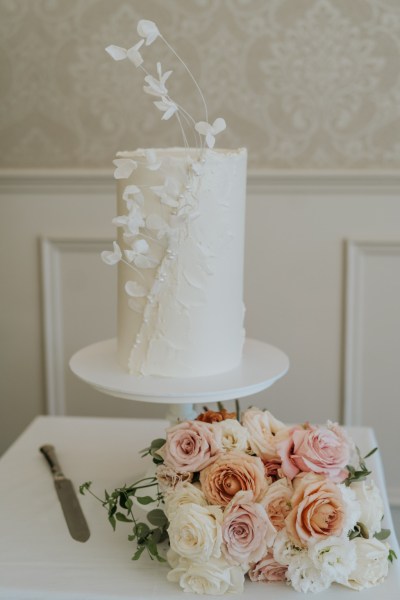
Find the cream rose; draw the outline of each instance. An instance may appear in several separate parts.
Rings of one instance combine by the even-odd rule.
[[[176,485],[176,487],[167,491],[164,495],[165,513],[170,521],[171,520],[176,511],[182,506],[186,504],[193,503],[202,506],[207,506],[206,498],[200,488],[188,482],[183,482]]]
[[[282,470],[287,477],[292,479],[300,472],[311,472],[325,475],[335,482],[342,482],[347,476],[348,472],[345,467],[349,462],[352,449],[352,445],[343,429],[336,424],[328,422],[326,427],[309,426],[305,428],[297,426],[292,429],[289,436],[285,439],[277,441],[277,450],[282,462]]]
[[[205,563],[195,563],[181,558],[178,565],[167,574],[167,579],[172,582],[177,582],[185,592],[190,592],[200,594],[217,595],[221,595],[229,593],[242,593],[244,586],[244,573],[240,567],[230,565],[222,558],[213,560]]]
[[[246,452],[249,447],[248,431],[237,420],[231,419],[227,419],[213,424],[213,429],[218,431],[218,438],[220,438],[222,447],[225,452],[234,451],[234,450]]]
[[[284,581],[286,576],[287,567],[278,563],[274,558],[271,550],[269,550],[267,554],[259,561],[251,565],[248,574],[251,581],[256,582],[261,582]]]
[[[222,530],[223,545],[222,549],[228,561],[244,566],[249,563],[256,562],[262,558],[265,554],[268,546],[272,546],[276,533],[275,529],[271,523],[263,506],[253,502],[253,492],[238,492],[224,511]]]
[[[264,461],[276,458],[277,456],[275,440],[275,436],[278,431],[286,429],[286,426],[275,418],[269,411],[263,411],[255,407],[251,407],[244,412],[242,416],[242,425],[248,430],[250,447],[253,453],[262,458]]]
[[[354,570],[350,574],[346,585],[354,589],[359,590],[375,586],[382,582],[388,576],[388,547],[376,538],[366,539],[359,537],[349,542],[355,547],[357,562]]]
[[[221,556],[221,551],[222,535],[221,531],[222,517],[222,510],[216,506],[209,506],[205,507],[192,503],[188,503],[179,507],[172,516],[169,525],[168,532],[171,549],[181,556],[194,561],[205,562]]]
[[[361,510],[358,520],[362,523],[367,531],[370,538],[377,532],[381,531],[381,524],[384,513],[384,507],[382,498],[379,490],[374,481],[371,480],[367,481],[362,481],[351,484],[350,488],[355,494]]]
[[[170,467],[179,473],[196,472],[204,468],[214,461],[221,452],[221,448],[220,439],[218,439],[218,431],[214,430],[210,424],[197,421],[185,421],[167,429],[166,443],[159,452],[163,457],[166,465]]]
[[[291,500],[292,508],[285,520],[286,527],[293,540],[304,546],[312,539],[322,539],[332,536],[338,536],[342,535],[345,518],[345,510],[343,498],[338,486],[324,477],[310,473],[297,477],[294,483],[294,493]]]
[[[268,515],[271,522],[277,531],[285,528],[285,519],[291,509],[291,498],[293,494],[293,487],[290,481],[286,478],[282,478],[273,483],[269,486],[266,494],[260,502],[264,507]]]
[[[223,455],[208,467],[201,471],[200,476],[200,481],[202,489],[208,502],[212,504],[226,506],[239,491],[252,491],[256,502],[260,500],[266,492],[267,486],[264,474],[264,467],[260,458],[241,453],[233,452]]]

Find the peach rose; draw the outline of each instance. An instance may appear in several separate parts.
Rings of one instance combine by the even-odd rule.
[[[267,554],[258,562],[252,565],[248,571],[248,575],[251,581],[256,582],[261,582],[284,581],[286,578],[287,566],[279,564],[274,558],[272,552],[270,549]]]
[[[213,430],[212,426],[206,423],[199,421],[185,421],[167,429],[166,444],[161,448],[160,453],[164,459],[165,464],[173,469],[178,473],[196,472],[203,469],[215,460],[221,452],[221,447],[218,437],[218,432]]]
[[[264,474],[264,465],[259,457],[250,456],[244,453],[232,451],[219,457],[215,462],[200,472],[200,482],[207,501],[211,504],[226,506],[230,502],[237,492],[250,490],[254,493],[254,500],[257,501],[262,498],[266,491],[267,485]]]
[[[285,478],[278,480],[270,485],[265,496],[261,501],[268,515],[271,522],[278,531],[285,527],[285,519],[291,509],[291,498],[293,494],[293,487],[291,483],[288,479]]]
[[[326,427],[307,426],[306,428],[298,426],[291,429],[288,438],[277,441],[277,450],[282,462],[282,469],[287,478],[293,479],[300,472],[312,472],[325,475],[335,482],[342,482],[347,476],[348,472],[345,468],[349,462],[352,448],[351,444],[343,429],[336,424],[329,423]]]
[[[249,491],[245,492],[238,492],[230,503],[226,508],[224,514],[222,527],[223,551],[228,561],[232,561],[236,564],[243,565],[260,560],[265,553],[267,547],[272,545],[276,534],[276,530],[271,523],[262,505],[258,503],[253,502],[253,493]]]
[[[294,541],[302,546],[306,546],[309,539],[325,539],[330,536],[338,536],[342,534],[345,518],[345,509],[342,495],[338,486],[325,477],[311,473],[307,473],[299,476],[294,483],[294,493],[291,500],[292,508],[285,520],[286,527],[289,534]]]
[[[252,452],[266,461],[277,457],[275,442],[275,436],[278,431],[286,429],[285,425],[279,421],[267,410],[261,410],[255,407],[251,407],[244,412],[242,416],[242,425],[249,431],[249,443]]]

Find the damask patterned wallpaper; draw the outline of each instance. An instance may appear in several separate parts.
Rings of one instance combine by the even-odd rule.
[[[0,159],[2,167],[108,167],[116,149],[180,144],[178,128],[160,120],[160,113],[151,106],[151,98],[141,92],[142,78],[129,63],[115,63],[103,50],[110,43],[130,47],[137,38],[135,26],[140,17],[155,20],[165,36],[187,60],[206,94],[211,117],[224,115],[229,127],[217,141],[224,146],[248,146],[252,168],[344,169],[365,168],[392,169],[400,166],[400,0],[0,0]],[[174,95],[185,99],[196,114],[196,95],[189,78],[181,78],[178,73],[174,80]],[[147,50],[167,66],[176,63],[155,43]]]

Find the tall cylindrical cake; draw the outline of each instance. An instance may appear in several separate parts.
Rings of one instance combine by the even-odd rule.
[[[168,148],[119,153],[119,168],[126,170],[118,182],[118,216],[113,222],[119,227],[118,244],[123,258],[118,265],[118,356],[120,364],[133,374],[178,377],[206,376],[231,370],[240,364],[244,339],[243,270],[247,153],[245,149],[229,150]]]

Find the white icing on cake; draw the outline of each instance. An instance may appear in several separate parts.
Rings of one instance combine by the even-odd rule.
[[[184,377],[206,376],[230,370],[240,364],[244,339],[243,272],[247,153],[245,149],[232,150],[186,150],[182,148],[154,149],[160,166],[156,171],[150,168],[142,150],[119,153],[119,157],[130,158],[138,162],[138,166],[129,177],[118,181],[118,216],[131,214],[129,218],[118,219],[118,243],[131,267],[120,260],[118,268],[118,357],[121,364],[133,374]],[[137,186],[144,198],[144,202],[134,189],[126,186]]]

